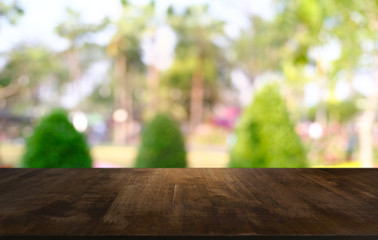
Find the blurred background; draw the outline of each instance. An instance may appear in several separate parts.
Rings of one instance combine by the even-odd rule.
[[[242,167],[246,165],[230,164],[233,152],[236,159],[247,148],[255,154],[257,147],[268,149],[278,145],[271,138],[261,135],[271,131],[285,145],[294,145],[284,137],[291,135],[285,131],[293,130],[304,155],[307,167],[378,167],[378,2],[374,0],[245,0],[223,1],[197,0],[183,1],[163,0],[147,1],[53,0],[0,0],[0,167],[20,167],[28,139],[32,137],[41,118],[58,107],[67,110],[69,120],[78,132],[82,133],[89,144],[93,167],[133,167],[146,125],[158,113],[167,113],[177,122],[184,139],[187,163],[186,167]],[[260,125],[288,123],[288,128],[278,127],[274,130],[250,130],[258,120]],[[292,167],[284,161],[277,165],[271,164],[247,165],[250,167]],[[262,89],[274,83],[281,99]],[[253,137],[259,144],[247,142]],[[269,105],[270,98],[279,101]],[[282,111],[275,108],[282,103]],[[278,149],[274,157],[280,158]],[[39,143],[48,145],[48,141]]]

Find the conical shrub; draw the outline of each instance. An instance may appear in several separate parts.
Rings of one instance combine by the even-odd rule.
[[[257,167],[306,167],[307,163],[305,151],[301,141],[295,131],[293,124],[290,119],[286,105],[279,93],[278,86],[274,84],[267,85],[256,94],[251,105],[246,108],[242,114],[240,121],[236,129],[237,142],[231,152],[230,167],[238,167],[242,168]]]
[[[89,149],[84,136],[76,130],[69,120],[66,111],[58,109],[41,119],[40,123],[35,127],[33,135],[28,140],[26,144],[26,150],[23,157],[22,166],[32,168],[87,168],[92,166],[92,161],[90,156]]]
[[[170,117],[164,114],[158,114],[154,119],[145,126],[142,135],[142,140],[138,155],[135,163],[135,167],[142,168],[182,168],[186,167],[186,155],[184,141],[178,124]]]

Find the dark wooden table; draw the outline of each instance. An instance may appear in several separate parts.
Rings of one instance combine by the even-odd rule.
[[[378,169],[0,169],[0,239],[189,239],[367,239],[378,239]]]

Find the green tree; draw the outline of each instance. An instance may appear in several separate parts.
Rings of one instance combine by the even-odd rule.
[[[171,6],[168,10],[168,22],[178,35],[178,42],[176,48],[176,59],[183,61],[190,59],[194,59],[195,64],[193,67],[191,77],[190,110],[190,125],[193,129],[197,125],[202,122],[203,114],[204,85],[205,73],[205,67],[209,61],[215,61],[221,57],[218,47],[214,42],[214,38],[223,36],[224,30],[224,22],[214,18],[209,14],[207,5],[201,5],[197,6],[193,5],[186,8],[182,14],[178,13]],[[214,77],[213,81],[217,79]],[[214,65],[217,66],[216,62]]]
[[[249,18],[249,27],[242,30],[240,35],[233,43],[233,49],[236,56],[232,64],[241,69],[247,75],[251,82],[253,82],[257,76],[265,72],[278,70],[283,56],[282,46],[286,44],[288,37],[285,31],[283,32],[279,23],[267,21],[260,17],[251,15]]]
[[[143,39],[143,35],[146,30],[153,19],[155,7],[153,2],[140,6],[135,6],[131,4],[126,0],[122,0],[122,14],[119,20],[114,25],[117,29],[107,47],[108,54],[112,59],[112,68],[114,80],[114,108],[125,110],[128,116],[126,120],[120,123],[117,123],[114,128],[114,140],[119,143],[124,143],[128,132],[128,124],[132,122],[134,118],[133,114],[134,112],[133,93],[135,77],[145,70],[145,67],[142,61],[142,56],[141,43]]]
[[[90,156],[89,149],[84,136],[75,130],[74,126],[70,123],[66,112],[62,110],[55,110],[48,115],[41,119],[40,123],[36,126],[33,134],[28,140],[26,144],[26,151],[23,157],[22,167],[39,168],[88,168],[92,166],[92,161]]]
[[[50,95],[55,89],[59,89],[63,82],[67,79],[68,75],[61,60],[53,51],[43,46],[34,46],[20,45],[4,55],[6,62],[4,67],[0,72],[0,101],[4,109],[12,114],[16,114],[35,117],[39,112],[57,104],[59,97],[59,93],[49,97],[46,102],[47,95],[49,91],[46,91],[46,86],[50,91]],[[5,126],[0,126],[0,130],[4,130]]]
[[[105,29],[108,25],[109,20],[106,18],[102,20],[99,24],[91,24],[83,22],[80,13],[70,8],[66,8],[67,19],[56,26],[55,30],[58,35],[64,39],[68,40],[69,44],[67,49],[60,54],[62,58],[65,58],[68,65],[69,75],[69,79],[72,83],[76,83],[83,74],[88,67],[94,62],[95,58],[93,53],[98,51],[100,47],[95,44],[86,41],[87,37],[91,36],[92,34],[97,33]],[[78,95],[80,94],[79,87],[73,88],[78,91]]]
[[[160,108],[164,111],[168,111],[171,109],[176,109],[176,111],[172,111],[172,114],[177,114],[176,118],[183,120],[186,120],[191,113],[191,101],[192,83],[193,75],[198,67],[198,62],[196,58],[192,57],[191,58],[181,59],[175,59],[171,67],[162,74],[161,81],[161,91],[166,93],[161,95]],[[217,78],[217,66],[213,59],[206,59],[201,67],[203,72],[203,90],[211,94],[204,94],[203,101],[212,104],[216,103],[217,97],[217,82],[213,80]]]
[[[323,1],[305,0],[292,1],[280,0],[276,0],[277,5],[276,13],[273,19],[267,20],[254,15],[249,16],[250,27],[243,30],[237,40],[234,42],[233,47],[236,57],[233,65],[243,71],[253,84],[256,78],[267,72],[283,73],[286,81],[285,84],[289,109],[296,113],[294,115],[297,120],[304,111],[300,103],[304,95],[303,87],[308,80],[304,73],[305,67],[313,64],[308,57],[308,51],[313,46],[322,43],[319,36],[326,13]]]
[[[286,79],[285,83],[289,108],[294,110],[293,106],[303,108],[297,111],[298,119],[306,112],[302,104],[304,83],[309,80],[314,81],[321,88],[320,101],[316,109],[316,121],[324,125],[338,114],[342,120],[344,106],[328,108],[326,103],[333,101],[336,82],[346,76],[345,80],[351,84],[356,71],[363,69],[374,69],[373,60],[366,64],[370,59],[378,59],[377,48],[366,50],[369,44],[374,46],[378,39],[377,30],[378,23],[377,6],[377,1],[371,0],[363,0],[358,2],[351,0],[337,0],[333,1],[321,0],[275,0],[276,14],[271,21],[262,21],[252,16],[252,29],[242,34],[236,45],[237,55],[241,61],[239,65],[252,80],[255,75],[271,70],[281,70],[284,74]],[[372,166],[373,161],[372,148],[372,129],[376,116],[375,112],[378,108],[378,90],[367,99],[362,115],[358,120],[360,128],[359,134],[360,148],[360,158],[366,167]],[[342,48],[339,56],[330,56],[329,52],[323,51],[328,48],[331,41]],[[305,69],[316,69],[313,75],[306,77]]]
[[[305,83],[309,80],[315,81],[321,89],[329,88],[330,84],[329,70],[327,65],[319,59],[319,54],[310,54],[316,52],[327,44],[333,39],[326,29],[326,23],[332,11],[330,8],[332,4],[331,1],[301,0],[296,1],[278,0],[281,10],[275,19],[275,23],[282,28],[285,33],[286,42],[282,46],[281,68],[286,78],[292,94],[291,104],[297,105],[297,107],[302,107],[298,104],[303,96],[303,88]],[[317,109],[316,120],[324,125],[327,124],[326,111],[325,107],[326,95],[322,90],[320,98],[320,103]],[[316,67],[316,74],[310,79],[306,78],[304,72],[307,67]]]
[[[23,8],[19,5],[18,1],[8,1],[8,3],[3,1],[1,2],[0,3],[0,20],[4,19],[8,21],[11,24],[15,24],[18,20],[24,13],[24,12]]]
[[[326,104],[326,110],[327,118],[331,120],[330,121],[334,122],[338,122],[344,124],[354,119],[358,113],[358,109],[356,105],[356,99],[351,99],[353,100],[335,101],[328,101]],[[316,107],[318,106],[314,106],[309,109],[309,120],[311,121],[315,121]]]
[[[17,1],[12,1],[10,2],[0,2],[0,24],[3,19],[13,25],[17,22],[19,18],[23,15],[24,11],[18,3]],[[14,84],[4,84],[5,83],[0,81],[0,100],[8,97],[13,95],[17,92],[18,88],[19,87]]]
[[[43,86],[50,85],[57,90],[68,78],[68,72],[65,70],[63,62],[55,52],[43,46],[31,46],[24,45],[17,47],[5,55],[7,61],[0,74],[0,101],[6,99],[6,107],[20,113],[34,114],[31,112],[41,103],[48,105],[57,104],[53,99],[49,99],[49,102],[42,102],[41,95],[41,89]]]
[[[135,163],[135,167],[166,168],[181,168],[186,167],[186,155],[184,141],[178,124],[170,117],[164,114],[158,114],[151,122],[147,124],[142,134],[142,140],[138,155]]]
[[[359,158],[360,158],[362,167],[374,167],[373,132],[374,124],[377,118],[376,114],[378,110],[378,74],[377,70],[378,64],[378,49],[377,45],[378,39],[378,1],[370,1],[366,0],[361,4],[353,3],[359,11],[357,13],[360,17],[360,21],[358,21],[358,17],[355,19],[357,28],[353,34],[359,33],[357,36],[363,36],[360,40],[360,46],[367,42],[371,42],[374,46],[373,49],[365,51],[365,57],[367,56],[373,59],[368,65],[373,73],[374,85],[372,94],[366,99],[366,104],[362,109],[362,113],[358,120],[359,130]],[[341,0],[341,4],[348,4],[342,2]]]
[[[251,167],[306,167],[307,165],[304,148],[298,136],[296,135],[293,124],[290,119],[285,103],[281,97],[276,85],[272,84],[266,86],[257,93],[251,105],[245,109],[241,117],[239,124],[236,129],[237,141],[231,153],[230,167],[240,167],[244,168]]]
[[[378,48],[366,49],[366,44],[370,42],[374,46],[378,40],[378,1],[364,0],[358,2],[350,0],[338,0],[336,1],[326,1],[328,4],[333,6],[332,10],[332,14],[330,18],[332,25],[329,30],[333,35],[339,39],[342,49],[340,58],[336,62],[332,74],[335,75],[342,71],[347,72],[347,81],[351,82],[355,71],[362,68],[373,70],[377,67],[378,59]],[[359,131],[359,156],[363,167],[373,167],[373,126],[376,119],[376,112],[378,109],[378,75],[374,76],[374,89],[373,94],[366,99],[366,103],[362,110],[361,116],[358,119]],[[363,63],[362,59],[369,59],[374,60]]]

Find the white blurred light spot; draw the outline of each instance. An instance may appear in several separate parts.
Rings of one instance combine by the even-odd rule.
[[[81,112],[74,112],[72,115],[72,122],[76,130],[80,132],[84,132],[87,128],[88,126],[88,121],[86,116],[85,113]]]
[[[317,84],[315,83],[307,83],[304,88],[305,96],[304,101],[305,105],[309,107],[314,106],[320,101],[321,95],[321,90]]]
[[[323,129],[320,123],[318,123],[314,122],[316,123],[311,123],[309,127],[309,136],[314,139],[319,139],[323,134]]]
[[[322,66],[328,68],[330,67],[330,63],[336,60],[340,57],[341,51],[341,44],[339,40],[335,39],[328,39],[328,43],[324,45],[320,45],[313,47],[310,48],[308,52],[309,57],[313,59],[313,60],[317,60],[321,62],[319,63],[325,66]]]
[[[142,42],[143,58],[143,62],[148,65],[154,65],[157,69],[162,70],[167,70],[171,65],[173,61],[174,50],[177,41],[177,37],[171,28],[167,26],[161,26],[156,29],[156,31],[152,31],[146,35]]]
[[[248,78],[243,72],[242,70],[238,69],[234,69],[231,73],[231,81],[233,85],[239,92],[239,102],[244,106],[248,105],[252,99],[253,86],[252,85]]]
[[[116,109],[118,110],[114,111],[113,116],[113,120],[116,122],[120,123],[126,121],[126,120],[128,116],[128,114],[126,110],[122,109]]]
[[[237,25],[233,24],[226,24],[225,29],[224,29],[227,35],[233,39],[235,39],[239,36],[240,30],[240,29]]]
[[[375,88],[374,87],[374,78],[371,73],[357,73],[354,77],[353,81],[352,82],[354,88],[360,93],[366,96],[372,96],[374,93]]]
[[[343,81],[338,81],[337,85],[336,83],[335,94],[337,99],[339,100],[343,100],[347,99],[350,95],[351,89],[350,90],[350,86],[347,82]]]

